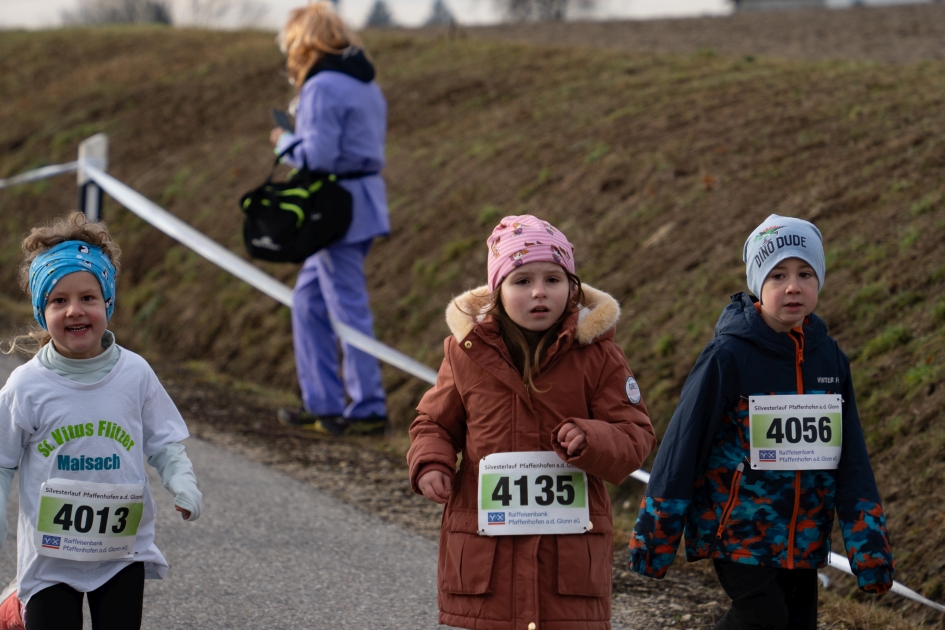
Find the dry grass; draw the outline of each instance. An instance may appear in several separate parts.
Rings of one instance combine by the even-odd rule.
[[[871,601],[857,602],[828,591],[826,593],[822,590],[819,604],[820,608],[820,617],[819,630],[914,630],[918,628],[943,628],[942,615],[933,611],[916,613],[909,619],[904,619],[901,611],[894,607],[883,606]]]

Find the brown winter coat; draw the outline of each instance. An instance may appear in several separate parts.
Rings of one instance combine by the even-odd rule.
[[[447,321],[453,334],[444,342],[444,357],[435,387],[424,395],[410,431],[412,445],[408,453],[411,487],[418,493],[418,478],[428,470],[440,470],[453,477],[452,493],[443,515],[439,548],[438,579],[439,623],[482,630],[609,630],[614,540],[610,500],[603,480],[617,484],[638,467],[655,446],[655,436],[643,402],[629,403],[626,385],[632,375],[622,351],[613,340],[620,307],[610,295],[584,285],[588,307],[569,317],[543,361],[531,398],[534,412],[527,407],[526,389],[491,316],[469,317],[488,308],[488,290],[485,286],[466,293],[447,309]],[[593,529],[582,535],[482,536],[477,535],[478,464],[481,458],[493,453],[515,451],[553,451],[588,474],[589,511]],[[587,448],[578,456],[569,457],[554,437],[562,423],[573,421],[587,433]],[[459,471],[455,471],[457,453],[463,453]]]

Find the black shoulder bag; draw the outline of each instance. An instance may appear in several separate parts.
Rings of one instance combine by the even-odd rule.
[[[301,262],[321,249],[334,243],[344,237],[352,221],[352,198],[350,193],[338,184],[336,180],[363,177],[376,173],[359,172],[339,175],[305,169],[294,170],[284,183],[275,183],[271,181],[282,154],[276,158],[270,174],[262,185],[241,196],[240,204],[244,213],[243,236],[248,253],[253,258],[275,262]]]

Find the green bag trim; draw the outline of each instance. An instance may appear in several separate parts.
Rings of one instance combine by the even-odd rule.
[[[304,220],[304,212],[300,207],[296,205],[283,202],[279,204],[279,207],[284,210],[290,211],[295,213],[298,217],[296,225],[297,228],[301,227]]]
[[[280,196],[295,196],[305,198],[309,198],[309,192],[303,188],[296,188],[292,189],[287,189],[276,193]]]
[[[309,193],[313,193],[317,192],[321,188],[323,184],[323,180],[318,180],[313,184],[309,187],[308,191]]]

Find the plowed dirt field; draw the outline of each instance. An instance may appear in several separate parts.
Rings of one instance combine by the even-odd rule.
[[[725,17],[625,21],[516,24],[464,28],[454,34],[475,39],[510,41],[547,46],[595,47],[649,54],[673,54],[686,55],[702,51],[730,57],[748,56],[802,60],[852,60],[899,64],[945,59],[945,3],[935,2],[930,4],[879,7],[740,13]],[[441,36],[448,30],[441,28],[420,29],[423,34]]]

